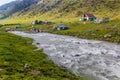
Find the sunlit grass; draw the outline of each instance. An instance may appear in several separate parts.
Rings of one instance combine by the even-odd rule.
[[[0,32],[0,79],[5,80],[85,80],[85,79],[78,77],[68,72],[63,71],[60,67],[56,67],[51,61],[47,60],[47,56],[44,54],[43,54],[42,50],[35,51],[36,47],[30,44],[31,41],[32,43],[32,40],[27,38],[24,38],[17,36],[4,32]],[[24,66],[27,65],[26,67]]]

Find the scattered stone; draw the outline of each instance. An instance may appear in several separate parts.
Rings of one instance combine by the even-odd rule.
[[[111,34],[108,34],[104,35],[104,38],[111,38],[113,36]]]
[[[92,36],[96,36],[96,34],[92,34]]]
[[[57,27],[59,26],[53,26],[53,30],[57,30]]]
[[[0,69],[1,72],[3,69]]]
[[[93,53],[88,53],[89,56],[93,55],[91,54]]]
[[[77,54],[74,56],[77,57],[81,55]]]
[[[111,20],[108,18],[97,18],[94,22],[94,23],[98,23],[109,22]]]
[[[34,27],[33,25],[31,29],[30,28],[31,31],[37,33],[42,31],[40,30],[39,29]]]
[[[41,73],[41,72],[37,70],[33,70],[32,69],[31,74],[36,74],[36,75]]]
[[[102,50],[101,53],[102,55],[106,55],[105,54]]]
[[[51,24],[52,22],[48,20],[44,20],[46,21],[43,21],[43,23],[47,24]]]
[[[117,32],[117,28],[113,28],[113,30],[112,28],[113,32]]]
[[[32,42],[30,41],[28,41],[27,44],[32,44]]]
[[[40,43],[38,42],[35,44],[40,45]]]
[[[114,58],[119,59],[120,59],[120,55],[119,55]]]
[[[75,42],[76,44],[80,44],[80,42]]]
[[[42,51],[45,49],[41,48],[38,50]]]
[[[6,28],[5,30],[6,32],[11,31],[11,28]]]
[[[24,68],[29,68],[28,64],[26,64],[25,63]]]

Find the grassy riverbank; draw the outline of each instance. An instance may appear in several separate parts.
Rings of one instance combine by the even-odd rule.
[[[31,39],[25,38],[20,37],[9,33],[4,32],[0,32],[0,79],[5,80],[85,80],[85,79],[78,77],[75,76],[70,73],[65,71],[58,67],[54,66],[54,65],[51,61],[47,60],[47,57],[41,50],[35,51],[36,47],[30,44],[32,41]]]
[[[83,80],[85,79],[76,77],[70,73],[62,70],[61,68],[54,66],[54,64],[46,59],[46,55],[41,52],[43,51],[34,51],[35,47],[28,43],[32,41],[31,39],[19,37],[5,32],[3,31],[7,28],[15,29],[15,26],[20,24],[22,27],[15,30],[23,30],[29,32],[32,26],[29,22],[23,23],[20,22],[19,24],[18,22],[12,23],[7,21],[3,23],[1,23],[0,28],[0,60],[0,78],[2,78],[4,80],[22,80],[20,79],[27,80]],[[35,25],[33,26],[43,31],[49,32],[54,34],[58,34],[65,35],[73,36],[85,39],[87,39],[102,40],[116,43],[120,43],[120,21],[119,19],[117,20],[112,20],[109,22],[98,24],[96,24],[92,22],[86,22],[86,24],[84,24],[83,22],[79,22],[75,21],[73,22],[55,21],[51,21],[54,23],[50,24],[43,24]],[[69,27],[69,29],[67,30],[63,30],[57,31],[59,30],[53,30],[53,26],[57,26],[58,25],[65,25]],[[24,68],[27,64],[28,68]]]
[[[66,35],[73,36],[85,39],[89,39],[100,40],[112,42],[116,43],[120,43],[120,20],[118,19],[114,20],[111,20],[111,21],[99,24],[95,24],[94,22],[86,22],[86,24],[82,23],[84,22],[75,21],[71,22],[73,21],[68,22],[68,21],[63,22],[65,21],[53,21],[53,23],[51,24],[44,24],[34,25],[34,27],[35,27],[44,31],[45,31],[56,34]],[[21,26],[23,27],[16,30],[21,30],[30,31],[30,30],[32,26],[31,24],[27,22],[25,23],[17,23],[17,21],[14,25],[14,23],[8,23],[10,22],[6,23],[7,25],[4,25],[0,30],[5,30],[5,28],[9,27],[13,29],[14,29],[15,25],[19,24],[23,25]],[[69,27],[69,29],[67,30],[63,30],[57,31],[59,30],[53,30],[53,26],[57,26],[60,25],[65,25]],[[5,24],[5,22],[3,23]]]

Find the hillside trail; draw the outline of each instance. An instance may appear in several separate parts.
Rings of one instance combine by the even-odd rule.
[[[48,58],[48,59],[52,60],[55,64],[55,65],[64,67],[65,68],[69,71],[78,76],[80,76],[88,78],[88,80],[120,80],[120,45],[118,45],[114,43],[110,43],[102,41],[90,40],[81,39],[73,37],[67,36],[58,35],[47,33],[35,33],[37,34],[21,32],[17,31],[12,31],[14,32],[9,32],[23,37],[26,37],[31,38],[35,41],[33,41],[33,45],[37,46],[38,50],[39,49],[43,48],[44,49],[44,53],[47,54]],[[41,44],[36,44],[39,43]]]

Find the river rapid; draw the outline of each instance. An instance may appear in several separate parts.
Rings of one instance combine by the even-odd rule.
[[[58,35],[46,33],[35,33],[37,34],[32,33],[28,33],[17,31],[12,31],[14,32],[9,32],[23,37],[26,37],[31,38],[35,41],[33,41],[33,45],[37,46],[38,49],[42,48],[44,49],[44,53],[47,54],[48,58],[54,62],[55,64],[55,65],[64,67],[65,68],[69,71],[78,76],[80,76],[88,78],[88,80],[120,80],[120,45],[114,44],[115,43],[110,43],[102,41],[89,40],[81,39],[73,37],[67,36]],[[36,44],[36,43],[40,43],[41,44]]]

